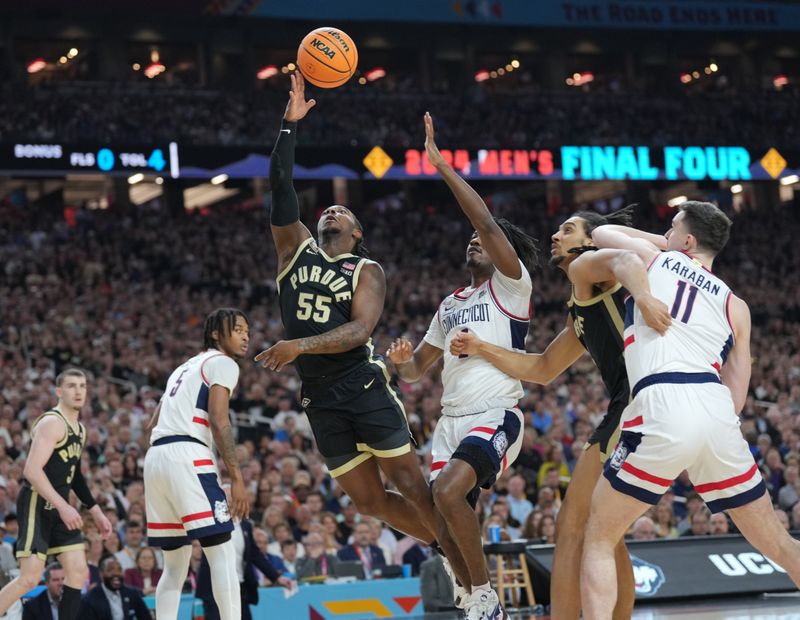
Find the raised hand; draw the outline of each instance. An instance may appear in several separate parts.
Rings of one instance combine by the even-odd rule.
[[[387,357],[396,365],[404,364],[410,361],[413,356],[413,348],[409,340],[403,337],[397,339],[391,344],[386,353]]]
[[[297,71],[290,76],[291,82],[291,88],[289,94],[289,99],[284,116],[284,119],[289,122],[295,122],[305,117],[309,110],[316,105],[316,101],[313,99],[306,101],[305,96],[305,84],[304,79],[301,73]]]
[[[426,136],[425,141],[425,148],[427,157],[429,161],[434,167],[438,168],[442,166],[447,166],[447,164],[440,152],[434,140],[434,130],[432,117],[429,112],[426,112],[424,116],[424,123]]]

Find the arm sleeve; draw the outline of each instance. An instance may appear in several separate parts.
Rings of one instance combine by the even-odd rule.
[[[206,360],[203,364],[202,373],[204,378],[210,387],[216,384],[225,387],[232,393],[237,384],[239,376],[239,367],[233,359],[225,355],[216,355]]]
[[[281,129],[274,148],[270,156],[269,171],[269,177],[272,196],[272,202],[270,220],[273,226],[286,226],[299,220],[299,206],[297,196],[293,186],[292,174],[294,162],[297,123],[288,122],[284,120],[281,124]]]
[[[71,487],[82,504],[88,509],[90,509],[96,505],[96,502],[80,469],[81,468],[77,466],[71,483]]]
[[[445,348],[445,335],[439,319],[439,312],[437,312],[433,317],[427,332],[424,337],[424,341],[439,349],[444,350]]]

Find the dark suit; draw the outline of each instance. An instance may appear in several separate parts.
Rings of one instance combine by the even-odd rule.
[[[363,549],[356,549],[356,545],[350,544],[341,548],[337,554],[338,559],[342,561],[361,561],[364,565],[365,573],[368,569],[371,573],[365,576],[370,579],[372,576],[371,572],[378,568],[383,568],[386,566],[385,557],[381,549],[377,546],[373,545],[369,545],[369,558],[363,557]]]
[[[102,584],[90,590],[82,599],[79,616],[83,620],[107,620],[112,618],[111,607]],[[119,592],[122,599],[123,614],[126,619],[147,620],[152,620],[152,615],[144,602],[140,593],[135,589],[122,586]]]
[[[244,582],[240,584],[242,605],[242,620],[248,620],[252,618],[249,606],[258,604],[258,584],[255,573],[254,567],[259,569],[270,581],[275,582],[280,576],[267,558],[259,550],[254,541],[252,523],[248,520],[244,520],[240,523],[244,540],[243,563]],[[206,620],[216,620],[220,618],[217,606],[214,600],[209,567],[205,554],[202,558],[197,581],[196,596],[203,600]]]
[[[24,605],[22,616],[23,620],[51,620],[53,618],[47,589],[35,597],[31,599]]]
[[[297,560],[296,565],[297,577],[298,581],[308,577],[326,576],[335,577],[337,568],[339,561],[336,555],[330,554],[325,554],[315,559],[308,556]]]

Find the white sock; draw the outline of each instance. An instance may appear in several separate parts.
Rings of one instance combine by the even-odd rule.
[[[159,620],[177,620],[182,590],[188,573],[192,548],[190,544],[176,549],[163,551],[164,561],[163,571],[156,588],[156,613]]]
[[[236,564],[236,553],[231,539],[224,543],[203,549],[209,564],[212,584],[212,589],[219,611],[221,620],[241,620],[241,600],[240,587],[237,575]]]
[[[476,586],[472,586],[472,593],[475,593],[479,591],[484,591],[489,592],[491,591],[491,587],[490,582],[480,585]]]

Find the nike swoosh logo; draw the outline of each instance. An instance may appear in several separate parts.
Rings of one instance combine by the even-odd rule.
[[[284,132],[290,134],[291,132],[291,130],[289,129],[282,129],[279,131]]]
[[[364,385],[364,389],[367,389],[374,383],[375,379],[373,379],[368,383]]]

